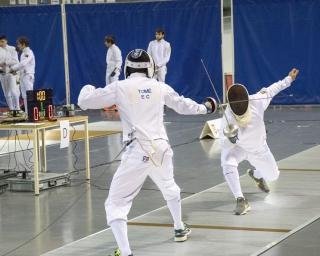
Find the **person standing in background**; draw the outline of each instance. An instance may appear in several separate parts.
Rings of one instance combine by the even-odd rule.
[[[114,36],[108,35],[105,38],[105,46],[108,48],[106,56],[106,62],[107,66],[106,69],[106,85],[119,80],[120,72],[121,74],[122,58],[121,51],[117,45],[115,44],[115,40]]]
[[[15,74],[18,70],[20,73],[20,80],[21,92],[24,102],[25,111],[28,116],[27,103],[27,97],[26,92],[29,90],[33,90],[34,85],[35,65],[35,57],[32,50],[30,49],[29,44],[29,39],[25,37],[19,37],[17,40],[17,48],[21,51],[20,62],[14,65],[10,68],[10,73],[11,73]]]
[[[171,47],[169,42],[165,41],[164,37],[166,32],[162,29],[157,29],[155,35],[156,39],[150,42],[147,50],[148,54],[150,54],[153,59],[155,63],[155,78],[160,82],[165,82],[165,80],[167,72],[167,66],[166,66],[170,59],[171,51]]]
[[[20,109],[19,99],[20,93],[19,87],[17,84],[17,73],[10,73],[10,67],[18,63],[19,63],[18,56],[17,52],[15,47],[8,45],[7,37],[4,35],[0,35],[0,48],[4,50],[0,53],[4,56],[1,56],[0,66],[1,71],[0,74],[0,80],[5,98],[10,111],[8,115],[17,116]]]

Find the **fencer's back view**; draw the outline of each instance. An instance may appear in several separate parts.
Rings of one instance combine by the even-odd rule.
[[[129,140],[131,135],[142,140],[167,139],[166,132],[163,123],[163,109],[165,102],[165,95],[168,93],[164,84],[159,82],[154,79],[150,79],[140,73],[133,73],[128,79],[121,81],[115,83],[116,99],[116,104],[120,113],[123,131],[124,140]]]
[[[212,99],[206,99],[207,105],[198,104],[192,100],[179,95],[175,90],[165,83],[159,82],[152,78],[154,74],[154,63],[151,57],[143,50],[137,49],[129,53],[126,59],[124,71],[126,79],[121,81],[116,81],[103,88],[96,89],[94,86],[88,85],[81,90],[78,101],[78,105],[83,109],[98,109],[106,106],[117,105],[119,110],[123,129],[123,141],[129,141],[134,138],[151,141],[151,140],[160,139],[168,140],[163,121],[163,110],[165,105],[174,110],[180,114],[205,114],[216,110],[216,102]]]
[[[130,52],[127,56],[125,64],[125,80],[114,82],[104,88],[96,88],[90,84],[83,87],[78,98],[78,105],[83,109],[97,109],[116,104],[120,113],[123,130],[123,139],[126,143],[126,149],[123,153],[121,163],[113,178],[105,205],[107,220],[112,230],[120,249],[121,255],[128,256],[133,256],[127,236],[127,216],[130,210],[133,200],[140,190],[145,180],[149,176],[159,188],[168,206],[174,222],[174,241],[179,242],[186,241],[191,231],[187,224],[182,222],[180,189],[174,180],[172,156],[173,152],[168,142],[168,138],[163,123],[164,104],[181,114],[191,114],[195,115],[212,113],[218,108],[214,99],[208,97],[203,104],[199,104],[178,94],[167,84],[153,80],[154,70],[154,62],[145,50],[137,49]]]

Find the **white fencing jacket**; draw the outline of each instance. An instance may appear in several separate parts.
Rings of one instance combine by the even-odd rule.
[[[137,138],[141,140],[148,140],[163,139],[168,140],[167,134],[163,122],[163,110],[165,105],[175,110],[177,113],[189,115],[206,114],[207,110],[203,104],[199,104],[188,98],[179,95],[168,85],[146,77],[143,73],[133,73],[126,80],[116,81],[103,88],[96,88],[90,84],[83,87],[78,98],[78,104],[83,110],[90,109],[99,109],[116,104],[120,114],[123,130],[123,140],[128,141],[133,138]]]
[[[159,41],[155,40],[154,40],[150,42],[147,50],[148,54],[150,54],[154,61],[156,66],[160,68],[161,67],[166,66],[170,59],[171,52],[171,48],[170,43],[163,39]]]
[[[277,82],[255,94],[249,96],[249,106],[251,113],[251,120],[246,128],[239,127],[238,136],[239,140],[237,140],[236,144],[232,144],[223,134],[223,130],[227,125],[227,120],[223,117],[222,119],[220,133],[221,143],[221,147],[222,151],[226,150],[230,150],[234,147],[237,146],[245,150],[245,151],[253,153],[261,151],[267,144],[266,139],[266,130],[264,120],[264,112],[268,107],[273,97],[283,90],[289,87],[292,82],[292,78],[288,76],[282,80]],[[237,123],[228,105],[226,109],[225,113],[228,119],[229,123],[233,124],[237,124]]]
[[[15,47],[7,45],[6,47],[0,49],[4,49],[5,51],[5,59],[3,63],[6,65],[5,68],[5,72],[8,73],[11,67],[16,64],[19,63],[18,56],[17,52]]]
[[[5,49],[0,47],[0,64],[5,64],[6,63],[6,59],[7,55]],[[0,68],[4,71],[5,71],[2,67]]]
[[[120,72],[122,64],[122,58],[121,51],[117,45],[113,44],[108,49],[106,57],[106,62],[107,66],[106,73],[108,77],[116,68],[120,71],[118,72]]]
[[[23,49],[23,50],[20,57],[20,62],[12,66],[11,69],[15,71],[20,71],[20,75],[29,74],[34,74],[35,72],[35,58],[32,50],[28,47],[27,47]]]

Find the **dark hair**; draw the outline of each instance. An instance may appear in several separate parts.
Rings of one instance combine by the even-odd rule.
[[[29,45],[29,39],[26,37],[22,36],[18,38],[17,41],[18,43],[23,44],[28,47]]]
[[[156,31],[156,33],[159,33],[164,35],[165,33],[164,29],[160,28],[157,28]]]
[[[3,39],[7,40],[7,39],[6,35],[2,34],[4,35],[0,35],[0,40],[4,40]]]
[[[105,37],[105,42],[113,44],[115,44],[115,37],[112,35],[108,35],[106,36]]]

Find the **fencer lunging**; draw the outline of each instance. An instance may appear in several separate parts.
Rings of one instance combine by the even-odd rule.
[[[108,223],[111,227],[122,256],[132,255],[127,236],[127,216],[130,210],[133,200],[140,190],[145,180],[148,176],[154,181],[161,191],[173,218],[175,233],[174,241],[181,242],[187,240],[190,230],[188,226],[182,222],[181,215],[180,189],[174,180],[173,165],[172,161],[173,153],[168,141],[168,137],[163,122],[163,108],[164,104],[181,114],[190,114],[194,115],[212,113],[216,108],[216,102],[209,97],[203,104],[198,104],[190,99],[180,96],[167,84],[152,79],[154,72],[154,66],[152,58],[146,51],[138,49],[130,52],[125,61],[125,80],[113,82],[104,88],[96,88],[90,85],[83,86],[78,99],[78,105],[83,109],[99,109],[116,104],[119,110],[123,129],[123,140],[128,145],[122,156],[121,163],[113,178],[108,197],[105,203],[106,214]]]
[[[238,164],[244,160],[248,160],[254,169],[248,169],[248,174],[255,182],[260,189],[265,192],[270,192],[266,181],[273,181],[278,179],[279,173],[278,167],[273,155],[268,146],[266,140],[266,130],[264,122],[264,113],[274,96],[284,89],[288,88],[295,79],[299,71],[296,69],[292,69],[286,78],[280,81],[275,83],[268,87],[262,89],[257,93],[253,95],[249,95],[246,87],[240,84],[235,84],[230,87],[227,92],[227,98],[228,104],[225,112],[226,118],[222,118],[221,130],[221,164],[226,182],[237,201],[234,213],[238,215],[246,214],[250,209],[247,199],[245,199],[241,189],[239,177]],[[233,125],[238,126],[238,131],[235,135],[233,131],[228,135],[228,126]]]

